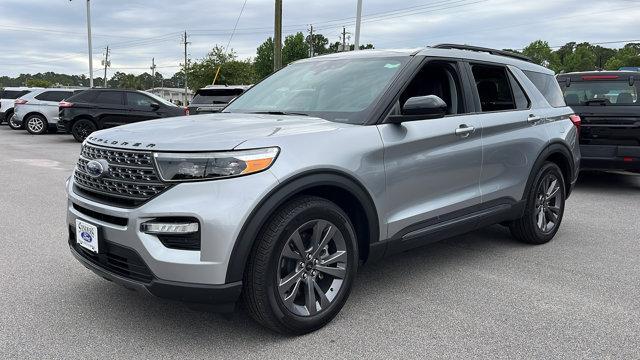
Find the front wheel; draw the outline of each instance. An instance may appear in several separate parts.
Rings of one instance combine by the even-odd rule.
[[[358,265],[357,241],[354,229],[347,215],[335,204],[322,198],[305,196],[289,202],[272,216],[257,239],[245,272],[243,297],[250,315],[261,324],[277,332],[300,335],[319,329],[333,319],[341,309],[347,300]]]
[[[533,244],[543,244],[548,242],[554,237],[558,230],[563,217],[565,201],[565,181],[562,173],[559,167],[555,163],[547,162],[542,167],[537,174],[528,194],[524,216],[521,218],[512,222],[509,227],[512,234],[515,238],[523,242]]]
[[[94,122],[90,120],[84,119],[80,119],[74,123],[71,129],[71,133],[77,142],[83,142],[89,135],[97,130],[97,128]]]
[[[25,125],[27,130],[30,134],[36,135],[40,135],[46,133],[48,129],[48,123],[44,117],[40,115],[29,115],[25,121]]]

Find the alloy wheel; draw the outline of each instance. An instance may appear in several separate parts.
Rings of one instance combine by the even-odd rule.
[[[536,195],[534,218],[538,229],[544,233],[549,233],[553,231],[558,224],[561,212],[562,200],[562,193],[560,187],[560,182],[554,174],[547,174],[540,183]]]
[[[33,117],[28,119],[27,126],[31,133],[39,133],[43,131],[44,127],[44,123],[41,118],[35,117]]]
[[[287,309],[295,315],[304,316],[312,316],[327,309],[336,298],[343,286],[344,280],[347,274],[348,258],[346,243],[342,233],[334,224],[328,221],[319,219],[307,222],[294,231],[287,240],[282,251],[278,262],[277,289],[281,300]]]

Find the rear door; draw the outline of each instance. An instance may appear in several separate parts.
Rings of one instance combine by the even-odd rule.
[[[483,207],[498,211],[514,204],[522,199],[525,187],[534,163],[547,142],[548,136],[541,122],[547,116],[545,108],[534,108],[532,100],[522,84],[522,73],[518,73],[518,69],[499,64],[475,62],[466,63],[469,75],[473,80],[473,89],[476,106],[476,116],[483,123],[482,142],[482,153],[483,161],[480,179],[480,189],[482,196]]]
[[[629,157],[633,158],[640,157],[640,102],[638,98],[640,78],[636,81],[631,77],[622,78],[616,75],[584,75],[580,80],[564,81],[560,78],[560,84],[563,90],[566,101],[582,119],[580,138],[581,153],[585,159],[605,159]]]
[[[98,125],[100,129],[112,127],[124,124],[128,122],[129,114],[124,102],[124,91],[99,91],[90,107],[90,111],[98,121]]]

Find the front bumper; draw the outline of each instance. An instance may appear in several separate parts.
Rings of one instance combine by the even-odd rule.
[[[70,126],[68,121],[64,120],[58,118],[58,120],[56,123],[56,127],[58,132],[67,133],[71,132],[70,131]]]
[[[152,284],[173,283],[182,283],[184,287],[202,287],[230,285],[226,283],[227,269],[232,257],[233,249],[242,227],[262,198],[277,185],[277,180],[269,170],[253,175],[223,180],[183,183],[174,186],[139,207],[125,208],[105,204],[85,198],[74,190],[73,180],[69,181],[67,187],[68,198],[67,219],[70,235],[74,232],[76,219],[81,219],[98,226],[103,240],[118,247],[129,249],[138,255],[141,263],[150,270]],[[157,236],[140,232],[140,226],[143,222],[164,217],[192,217],[197,219],[201,225],[201,250],[180,250],[165,247]],[[157,284],[152,292],[150,285],[144,285],[151,293],[158,294]],[[110,272],[98,263],[92,265],[102,268],[103,273]]]
[[[239,298],[242,288],[242,282],[220,285],[207,285],[167,281],[153,278],[148,282],[137,281],[108,270],[96,259],[94,259],[76,246],[74,246],[75,238],[75,234],[70,234],[69,241],[70,250],[74,257],[86,267],[98,275],[108,280],[123,286],[129,289],[148,293],[155,296],[162,298],[187,302],[192,303],[197,303],[217,306],[216,310],[225,311],[233,310],[234,305]]]

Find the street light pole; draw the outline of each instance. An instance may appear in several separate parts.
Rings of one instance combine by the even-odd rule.
[[[362,9],[362,0],[357,0],[357,13],[356,20],[355,39],[354,50],[359,50],[360,42],[360,29],[361,25]]]
[[[92,48],[92,44],[91,25],[90,2],[90,0],[87,0],[86,4],[87,14],[87,24],[88,44],[89,64],[90,86],[92,89],[94,85],[93,80],[93,69]]]

